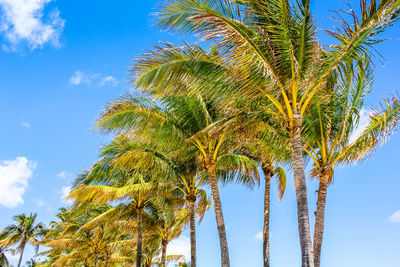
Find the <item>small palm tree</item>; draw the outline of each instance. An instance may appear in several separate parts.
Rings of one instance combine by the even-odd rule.
[[[162,259],[160,256],[162,248],[160,239],[156,237],[156,238],[153,237],[148,240],[144,248],[144,253],[143,267],[163,266]],[[169,264],[172,263],[181,262],[186,258],[182,255],[166,255],[165,258],[165,262]]]
[[[111,208],[106,212],[88,222],[86,228],[100,221],[118,219],[128,219],[135,218],[137,223],[137,237],[136,266],[141,267],[142,261],[143,237],[143,227],[147,212],[146,210],[151,206],[152,201],[165,197],[172,192],[174,185],[165,183],[158,182],[151,172],[141,173],[134,168],[128,169],[121,167],[117,162],[121,159],[117,156],[123,155],[131,148],[125,139],[116,138],[112,143],[104,148],[103,153],[103,158],[98,162],[90,172],[85,174],[79,182],[82,184],[72,191],[69,197],[79,202],[102,203],[106,203],[114,201],[120,201],[121,203]]]
[[[177,208],[175,203],[169,203],[166,205],[155,205],[151,212],[154,224],[153,228],[154,234],[160,237],[161,243],[161,256],[160,267],[166,267],[167,247],[170,241],[177,238],[181,235],[183,227],[188,223],[190,215],[188,210],[184,208]]]
[[[25,214],[21,214],[13,217],[15,223],[5,228],[5,229],[1,234],[2,239],[0,242],[0,247],[8,247],[17,246],[13,249],[13,253],[20,253],[19,261],[17,266],[20,267],[22,262],[23,257],[26,245],[30,244],[36,247],[36,252],[39,247],[39,240],[44,234],[44,228],[41,223],[35,224],[36,222],[37,214],[32,214],[32,213],[28,216]]]
[[[41,253],[47,255],[49,259],[48,264],[52,266],[83,266],[87,267],[92,266],[109,266],[116,263],[133,263],[132,258],[125,256],[122,252],[122,247],[131,247],[135,243],[129,235],[130,228],[125,223],[123,228],[120,227],[123,222],[114,220],[106,222],[101,222],[85,227],[89,221],[99,216],[111,208],[109,205],[96,205],[88,203],[85,203],[76,205],[69,210],[62,209],[57,216],[61,220],[57,222],[52,222],[49,231],[41,243],[50,249]]]

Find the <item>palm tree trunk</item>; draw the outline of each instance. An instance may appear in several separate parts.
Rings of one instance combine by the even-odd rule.
[[[268,166],[263,166],[262,168],[264,175],[265,181],[264,202],[264,215],[263,236],[263,257],[264,267],[269,267],[270,265],[270,243],[269,236],[270,238],[269,232],[270,210],[270,191],[271,179],[272,175],[271,170]]]
[[[317,208],[315,216],[314,241],[313,245],[314,261],[315,267],[320,267],[320,260],[321,252],[323,237],[324,229],[325,211],[327,194],[328,182],[327,183],[329,177],[320,177],[319,188],[318,193]]]
[[[142,226],[143,228],[143,217],[142,219],[143,213],[142,215],[143,210],[142,209],[138,209],[137,219],[138,225],[138,230],[137,234],[138,234],[137,252],[136,263],[136,267],[141,267],[142,259],[142,247],[143,231]]]
[[[293,164],[295,185],[296,196],[297,204],[298,226],[300,241],[301,250],[302,256],[302,267],[314,267],[314,262],[311,239],[308,207],[307,192],[305,174],[301,139],[302,119],[300,115],[296,115],[293,122],[294,124],[291,130],[291,140]]]
[[[230,267],[229,254],[228,245],[226,235],[225,225],[223,216],[222,207],[218,186],[218,183],[216,174],[216,170],[215,161],[209,160],[206,165],[206,167],[209,178],[213,200],[214,207],[217,225],[220,243],[221,257],[221,267]]]
[[[23,243],[21,248],[21,252],[17,267],[20,267],[22,262],[23,256],[24,255],[25,243]]]
[[[196,253],[196,232],[195,207],[195,202],[196,200],[189,202],[190,216],[190,236],[191,256],[191,267],[196,267],[197,258]]]
[[[162,240],[162,252],[161,263],[161,267],[166,267],[166,254],[167,246],[167,242],[166,240]]]

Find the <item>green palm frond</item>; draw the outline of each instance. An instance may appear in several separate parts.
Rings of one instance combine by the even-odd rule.
[[[259,173],[257,167],[257,163],[249,158],[243,155],[231,153],[227,153],[222,155],[217,158],[217,162],[216,166],[217,174],[224,182],[228,182],[234,180],[247,186],[252,187],[260,182]]]
[[[280,167],[276,167],[274,170],[274,175],[277,179],[277,183],[279,192],[279,199],[282,199],[283,196],[286,188],[286,173],[284,169]]]
[[[383,144],[389,139],[390,135],[396,131],[398,122],[400,121],[400,104],[398,98],[393,97],[392,99],[386,99],[380,110],[376,109],[370,116],[368,124],[365,129],[355,141],[351,144],[349,146],[342,155],[339,155],[337,161],[341,163],[349,163],[354,162],[366,157],[371,154],[379,143]]]

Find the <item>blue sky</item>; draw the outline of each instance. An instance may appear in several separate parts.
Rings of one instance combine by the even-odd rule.
[[[93,123],[96,117],[109,101],[128,90],[128,68],[133,57],[163,40],[179,42],[176,36],[161,32],[151,27],[151,15],[159,1],[153,0],[142,1],[10,0],[0,0],[0,123],[0,229],[10,223],[13,215],[25,212],[38,212],[40,221],[47,223],[51,221],[59,208],[68,204],[62,201],[63,194],[76,174],[93,163],[96,159],[100,146],[108,141],[111,137],[102,137],[93,131]],[[337,169],[334,183],[329,189],[327,209],[327,220],[322,259],[323,267],[399,267],[400,213],[400,178],[398,170],[400,159],[400,135],[394,135],[388,144],[378,149],[371,159],[356,166]],[[262,229],[262,188],[250,191],[237,185],[229,185],[221,190],[231,257],[232,267],[261,266],[262,244],[258,234]],[[273,266],[284,267],[300,266],[300,254],[298,238],[295,199],[292,175],[288,174],[288,189],[282,201],[273,201],[271,219],[271,253]],[[386,60],[376,62],[376,75],[373,92],[368,98],[366,113],[372,105],[377,105],[380,98],[387,97],[399,88],[397,79],[400,71],[400,25],[396,25],[383,34],[388,40],[377,47]],[[211,209],[198,229],[198,248],[199,266],[219,267],[219,249],[214,215]],[[329,40],[323,33],[322,28],[332,28],[329,11],[345,7],[341,0],[319,1],[314,0],[312,5],[320,31],[319,37],[323,43]],[[188,233],[172,245],[172,252],[188,253]],[[310,211],[311,215],[315,209],[317,183],[311,180],[308,184]],[[28,260],[32,255],[31,249],[24,258]],[[277,200],[277,191],[274,187],[272,194]],[[356,7],[358,1],[350,0],[351,4]]]

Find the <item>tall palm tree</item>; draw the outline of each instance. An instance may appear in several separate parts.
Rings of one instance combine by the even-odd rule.
[[[368,63],[364,66],[361,61],[354,69],[353,66],[347,66],[346,71],[341,74],[338,93],[333,95],[330,101],[324,104],[318,103],[314,103],[310,111],[311,115],[311,120],[306,122],[305,128],[308,141],[305,146],[304,151],[309,155],[313,162],[313,168],[311,171],[311,175],[319,180],[319,184],[313,246],[314,252],[314,263],[316,267],[320,267],[320,261],[325,219],[325,211],[327,194],[327,190],[333,179],[334,174],[334,170],[337,164],[345,165],[350,164],[363,159],[373,152],[376,147],[379,143],[379,139],[390,134],[392,128],[395,127],[400,119],[400,108],[399,101],[394,98],[386,101],[384,110],[376,111],[370,118],[369,123],[364,131],[354,141],[354,131],[357,127],[364,104],[364,98],[370,92],[372,80],[372,71]]]
[[[200,47],[174,48],[169,44],[145,55],[137,61],[133,68],[136,87],[154,94],[163,95],[180,94],[182,90],[175,90],[178,84],[191,93],[195,90],[206,91],[220,101],[231,102],[264,98],[274,106],[274,114],[282,120],[283,127],[290,135],[298,214],[298,223],[303,267],[314,266],[310,229],[306,183],[303,160],[302,141],[303,118],[311,100],[335,80],[336,74],[345,64],[354,60],[362,60],[363,55],[370,53],[369,47],[381,40],[375,36],[398,19],[400,0],[369,1],[361,0],[361,15],[357,16],[354,12],[350,14],[350,22],[341,21],[342,29],[327,32],[339,42],[326,51],[316,38],[317,29],[310,8],[310,0],[294,1],[267,0],[263,1],[245,0],[238,1],[224,0],[172,0],[165,3],[157,14],[158,24],[161,28],[183,33],[194,32],[213,46],[211,53],[204,53]],[[185,84],[194,84],[198,82],[199,86],[184,87]],[[226,260],[223,266],[229,266]]]
[[[114,132],[119,133],[129,131],[148,133],[154,139],[158,139],[160,143],[167,144],[173,150],[182,150],[186,152],[181,155],[195,155],[196,160],[201,164],[201,168],[206,172],[213,199],[221,250],[221,258],[224,266],[229,266],[229,253],[218,183],[219,178],[232,180],[232,179],[249,184],[254,184],[259,179],[256,165],[249,157],[231,152],[231,137],[224,134],[210,137],[205,131],[211,124],[223,118],[224,114],[218,112],[217,103],[205,98],[199,94],[192,96],[181,96],[162,98],[160,106],[150,100],[129,95],[110,104],[102,114],[97,125],[101,132],[109,133]]]
[[[260,140],[256,143],[250,143],[250,147],[244,148],[245,150],[249,149],[255,153],[248,155],[261,164],[260,165],[264,176],[264,211],[263,234],[263,263],[264,267],[270,267],[270,232],[269,228],[270,216],[271,187],[271,181],[274,177],[277,179],[277,183],[279,192],[279,199],[282,198],[285,191],[286,185],[286,172],[278,164],[285,161],[285,159],[282,155],[285,149],[276,150],[276,147],[274,148],[264,140]],[[272,152],[275,151],[276,153]]]
[[[214,134],[224,132],[229,132],[234,134],[236,150],[257,162],[261,169],[264,175],[264,212],[263,235],[263,259],[264,267],[270,267],[270,261],[269,227],[270,215],[271,183],[272,178],[277,178],[277,182],[279,193],[279,199],[282,199],[286,186],[286,172],[277,164],[288,163],[290,159],[290,151],[287,146],[288,138],[283,132],[279,131],[279,126],[273,124],[273,120],[268,112],[262,111],[252,114],[236,111],[237,115],[228,120],[221,121],[218,125],[214,125],[210,128],[209,133]]]
[[[13,249],[13,253],[20,253],[19,261],[17,266],[20,267],[22,262],[23,257],[26,245],[30,244],[36,247],[36,251],[39,246],[39,238],[43,236],[43,232],[44,228],[41,223],[36,224],[37,214],[31,214],[30,215],[22,214],[14,216],[13,219],[15,223],[8,226],[5,229],[1,234],[2,239],[0,242],[0,247],[10,247],[16,245],[16,249]]]

